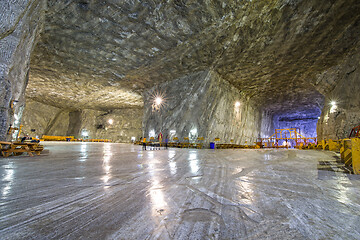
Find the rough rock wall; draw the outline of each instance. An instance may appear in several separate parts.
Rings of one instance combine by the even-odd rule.
[[[86,109],[82,111],[82,123],[81,131],[89,133],[89,138],[108,139],[112,140],[114,142],[131,142],[131,138],[134,137],[138,140],[141,136],[142,132],[142,124],[143,108],[130,108],[128,109],[119,109],[106,112],[91,110]],[[111,124],[109,121],[112,120]]]
[[[266,110],[264,110],[263,112],[262,110],[261,125],[261,132],[260,136],[263,137],[270,137],[274,132],[273,114],[273,113]]]
[[[107,112],[87,109],[71,111],[58,108],[28,99],[27,99],[22,121],[24,134],[28,134],[33,137],[43,135],[74,136],[77,138],[93,138],[110,139],[114,142],[131,142],[131,137],[138,139],[141,137],[141,129],[143,110],[142,108],[120,109],[109,111]],[[108,123],[111,118],[113,120],[112,124]],[[30,130],[35,128],[35,133]]]
[[[206,142],[211,142],[216,138],[220,138],[222,142],[230,142],[230,139],[234,139],[236,143],[253,142],[260,136],[262,114],[254,104],[242,96],[239,90],[238,90],[222,79],[214,71],[202,71],[197,73],[180,78],[170,82],[165,83],[153,88],[144,94],[145,110],[143,123],[144,135],[147,137],[156,136],[161,132],[164,136],[177,136],[181,141],[185,137],[189,137],[191,141],[195,141],[197,137],[204,137]],[[154,97],[158,95],[162,96],[164,102],[159,110],[153,110]],[[236,101],[240,102],[240,106],[235,106]]]
[[[328,70],[319,75],[317,79],[317,84],[326,97],[324,107],[323,106],[321,117],[318,122],[317,131],[319,139],[339,139],[348,137],[352,128],[360,124],[360,75],[360,58],[359,49],[357,49],[357,53],[349,57],[343,63]],[[336,104],[332,106],[331,101]]]
[[[44,15],[45,1],[41,0],[14,0],[12,1],[0,1],[0,47],[1,51],[0,58],[0,140],[9,139],[12,137],[6,133],[11,123],[14,127],[19,125],[25,102],[24,92],[29,78],[28,74],[29,70],[30,56],[42,27]],[[17,99],[17,103],[12,110],[10,107],[10,102]]]
[[[28,134],[33,137],[37,136],[46,135],[65,135],[68,129],[69,121],[69,111],[64,110],[28,99],[26,101],[26,106],[24,110],[22,121],[23,127],[23,133]],[[35,129],[35,132],[32,132],[31,129]]]
[[[69,112],[69,123],[66,135],[69,136],[73,136],[77,137],[79,135],[82,125],[82,120],[81,115],[82,117],[82,111],[80,110],[75,110],[77,111],[73,111]]]

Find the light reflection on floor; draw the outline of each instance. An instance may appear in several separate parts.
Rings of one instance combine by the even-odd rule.
[[[331,172],[331,177],[326,179],[327,172],[316,168],[318,159],[334,158],[330,152],[317,151],[279,150],[213,150],[175,149],[142,151],[141,146],[106,143],[45,143],[50,151],[47,156],[2,158],[0,162],[1,191],[0,214],[0,236],[5,239],[77,239],[81,238],[92,239],[264,239],[356,239],[359,235],[358,213],[360,209],[358,198],[360,194],[360,178],[337,172]]]

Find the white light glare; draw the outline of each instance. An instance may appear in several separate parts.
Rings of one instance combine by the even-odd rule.
[[[86,130],[82,130],[82,136],[84,137],[88,137],[88,132]]]
[[[331,103],[330,113],[334,113],[337,112],[337,106],[335,101],[331,101],[330,105]]]
[[[197,129],[195,128],[191,130],[190,129],[190,133],[193,135],[197,134]]]
[[[155,137],[155,130],[150,130],[149,135],[149,137]]]
[[[170,134],[176,134],[176,130],[170,130]]]
[[[237,108],[240,107],[240,102],[238,100],[235,104],[236,109]]]
[[[156,105],[160,105],[162,102],[162,98],[158,97],[155,99],[155,101]]]
[[[108,122],[111,126],[113,123],[113,119],[109,119]]]

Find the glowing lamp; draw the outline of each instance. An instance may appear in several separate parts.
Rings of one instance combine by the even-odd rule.
[[[156,105],[160,105],[162,102],[162,98],[158,97],[155,99],[155,101]]]
[[[235,105],[236,108],[240,107],[240,102],[236,102]]]
[[[84,137],[88,137],[88,132],[86,130],[82,130],[82,136]]]
[[[109,119],[108,122],[110,125],[113,124],[113,119]]]

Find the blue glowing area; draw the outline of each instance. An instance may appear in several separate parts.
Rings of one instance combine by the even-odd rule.
[[[319,115],[320,117],[321,112],[316,110],[309,110],[307,111],[295,112],[278,114],[273,116],[273,124],[275,129],[297,128],[301,129],[299,133],[305,137],[317,137],[317,133],[316,131],[318,119]]]

